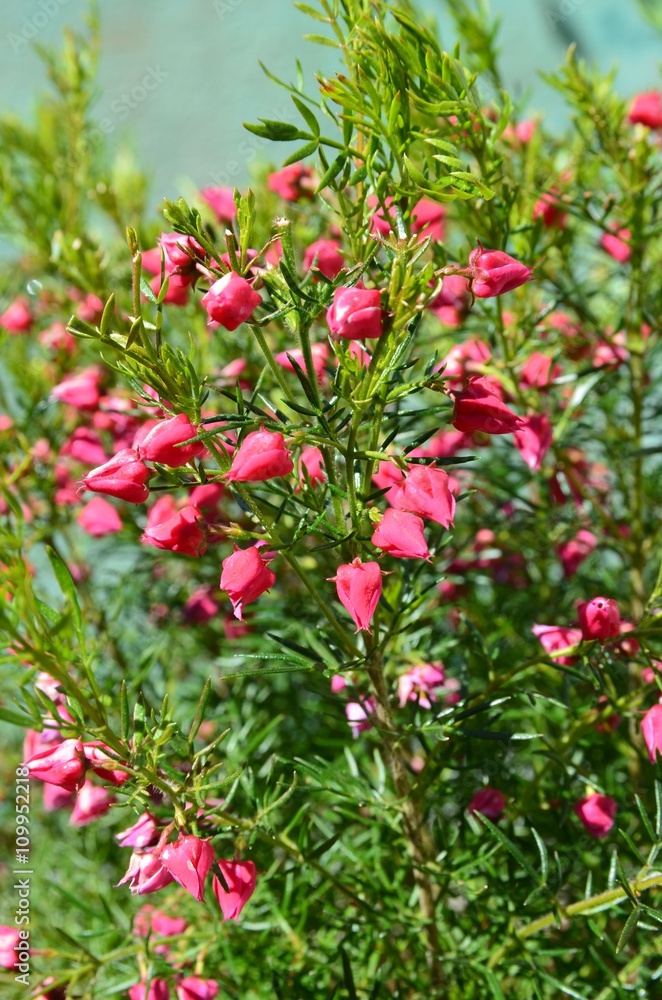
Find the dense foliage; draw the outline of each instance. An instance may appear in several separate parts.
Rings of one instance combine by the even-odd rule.
[[[628,100],[573,55],[548,83],[563,93],[572,123],[560,137],[514,107],[501,85],[494,28],[482,3],[449,2],[460,43],[450,54],[408,0],[320,0],[305,9],[343,66],[336,76],[287,84],[293,114],[247,126],[259,138],[296,143],[282,168],[260,171],[246,194],[213,187],[163,207],[164,222],[145,212],[145,182],[125,150],[108,152],[92,114],[98,30],[68,35],[61,53],[44,53],[53,87],[31,124],[0,118],[0,230],[18,250],[0,272],[1,589],[4,885],[0,956],[7,996],[204,1000],[232,998],[614,998],[660,996],[662,785],[655,779],[662,739],[659,381],[662,229],[658,215],[662,98],[652,91]],[[29,873],[29,921],[16,924],[21,868]]]

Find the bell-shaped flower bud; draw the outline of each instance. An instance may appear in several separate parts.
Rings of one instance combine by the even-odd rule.
[[[175,986],[177,1000],[214,1000],[219,990],[219,985],[215,980],[209,979],[205,979],[195,976],[191,976],[180,980]]]
[[[324,468],[324,461],[322,453],[319,448],[312,446],[308,446],[302,450],[299,459],[299,475],[302,485],[304,481],[304,470],[310,484],[314,486],[317,482],[324,483],[326,479]]]
[[[8,307],[0,316],[0,326],[11,334],[27,332],[29,331],[34,321],[34,317],[30,309],[28,301],[24,297],[19,297],[12,302]]]
[[[662,757],[662,704],[654,704],[646,713],[642,721],[641,726],[642,734],[646,743],[651,763],[655,763],[657,753]]]
[[[372,536],[372,543],[386,553],[397,558],[418,558],[430,560],[430,554],[424,534],[424,523],[420,517],[407,511],[392,508],[388,508]]]
[[[577,609],[579,626],[584,640],[605,640],[619,635],[621,622],[619,609],[615,600],[603,597],[596,597],[590,601],[579,604]]]
[[[244,907],[255,891],[257,878],[257,873],[255,865],[252,861],[242,862],[220,859],[218,865],[223,875],[227,888],[226,890],[215,875],[212,881],[213,890],[222,912],[224,921],[238,919]]]
[[[580,529],[574,537],[560,546],[558,552],[566,578],[574,575],[580,565],[597,547],[598,539],[592,532],[586,529]]]
[[[117,886],[128,884],[133,895],[143,895],[160,890],[174,881],[169,871],[163,866],[159,857],[153,851],[140,851],[132,854],[126,874]]]
[[[549,655],[578,645],[582,639],[581,629],[561,626],[536,624],[532,628],[532,632],[540,641],[545,652]],[[576,661],[576,657],[571,655],[554,657],[554,661],[562,665],[571,665]]]
[[[117,799],[106,789],[86,781],[78,792],[70,819],[70,824],[76,826],[84,826],[108,812],[111,806]]]
[[[416,465],[411,468],[403,482],[396,485],[387,493],[387,498],[392,507],[415,514],[423,518],[434,521],[447,529],[453,525],[456,506],[456,501],[450,489],[450,479],[445,471],[432,466]]]
[[[445,681],[445,670],[443,664],[423,664],[411,668],[398,678],[398,696],[400,707],[404,707],[408,701],[415,701],[423,708],[430,709],[431,705],[437,698],[435,689],[444,687]]]
[[[342,269],[348,266],[340,249],[339,241],[332,239],[323,239],[314,242],[307,247],[304,256],[303,264],[304,270],[308,271],[315,266],[319,271],[331,280],[335,279]]]
[[[30,777],[38,779],[61,787],[71,792],[77,791],[83,781],[86,769],[86,763],[83,744],[80,739],[67,739],[51,748],[46,748],[34,754],[24,762],[30,773]]]
[[[123,449],[113,456],[109,461],[87,473],[81,481],[84,488],[91,491],[108,495],[136,504],[144,502],[150,494],[146,483],[150,476],[150,471],[133,449]]]
[[[529,468],[534,472],[540,469],[545,456],[553,443],[553,433],[551,424],[548,417],[544,414],[535,414],[522,419],[519,427],[515,430],[514,437],[515,444]]]
[[[173,417],[157,422],[138,444],[134,443],[140,459],[176,468],[184,465],[204,452],[206,446],[200,441],[183,444],[196,436],[198,430],[184,413],[180,413]]]
[[[256,482],[287,475],[293,471],[293,462],[285,446],[283,435],[279,433],[260,430],[249,433],[235,453],[230,470],[226,477],[227,481]]]
[[[143,544],[185,555],[199,557],[203,555],[207,547],[207,523],[200,510],[195,505],[190,505],[176,512],[174,516],[158,524],[146,528],[141,538]]]
[[[574,807],[575,812],[587,833],[592,837],[598,839],[605,837],[613,827],[618,804],[613,798],[599,793],[594,793],[586,798],[577,802]]]
[[[631,124],[641,124],[646,126],[651,129],[662,129],[662,92],[656,90],[635,95],[630,107],[628,115],[628,119]]]
[[[249,319],[254,311],[261,302],[261,296],[254,289],[250,282],[233,271],[214,282],[201,301],[208,314],[210,320],[219,324],[229,331],[234,331],[244,322]]]
[[[470,379],[468,384],[462,391],[452,393],[456,402],[452,424],[455,428],[465,433],[471,433],[478,431],[493,435],[512,433],[521,426],[522,420],[503,401],[498,390],[488,378],[483,376],[475,376]]]
[[[326,315],[328,325],[334,337],[351,340],[376,339],[383,334],[383,318],[380,291],[354,287],[350,288],[342,287],[335,290],[333,302]]]
[[[480,790],[473,795],[468,807],[468,812],[477,817],[481,815],[495,823],[501,816],[505,808],[505,798],[502,792],[496,789],[487,787]]]
[[[58,401],[82,410],[96,410],[100,399],[100,373],[98,368],[92,367],[66,378],[53,388],[52,395]]]
[[[276,577],[260,554],[258,544],[246,549],[239,549],[236,545],[234,552],[223,561],[220,588],[228,593],[233,606],[234,616],[243,622],[243,608],[253,602],[275,583]]]
[[[474,272],[472,287],[473,294],[479,298],[486,298],[498,296],[516,288],[528,282],[532,276],[532,269],[523,264],[503,251],[493,250],[486,250],[480,247],[472,251],[469,257],[469,266]]]
[[[363,562],[358,557],[351,563],[338,566],[337,576],[330,579],[336,583],[338,598],[355,622],[357,632],[363,630],[370,632],[371,621],[382,592],[382,573],[378,562]]]
[[[177,882],[193,895],[196,900],[201,901],[203,897],[205,881],[214,859],[214,849],[208,841],[192,835],[184,835],[177,842],[165,845],[160,854],[161,863]]]
[[[128,992],[129,1000],[170,1000],[170,990],[167,981],[159,978],[151,978],[149,985],[149,990],[144,983],[135,984],[129,988]]]
[[[158,820],[150,812],[144,812],[139,817],[137,821],[130,827],[116,835],[115,838],[121,847],[134,847],[140,850],[143,850],[152,846],[157,842],[160,830]]]
[[[94,497],[83,507],[77,516],[77,522],[86,533],[93,537],[103,537],[122,530],[122,521],[116,509],[109,503],[101,497]]]

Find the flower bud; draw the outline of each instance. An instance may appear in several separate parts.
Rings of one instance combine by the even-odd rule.
[[[486,298],[498,296],[516,288],[528,282],[532,276],[532,269],[526,266],[505,252],[496,250],[485,250],[481,246],[472,251],[469,257],[469,267],[473,270],[472,293],[479,298]]]
[[[534,206],[532,216],[534,221],[541,219],[545,228],[549,228],[564,229],[567,224],[568,214],[563,209],[557,195],[552,192],[547,192],[541,198],[537,200]]]
[[[222,912],[224,921],[238,919],[244,907],[255,891],[257,875],[255,864],[251,861],[244,862],[230,861],[219,859],[218,864],[227,885],[227,891],[222,885],[219,879],[215,875],[212,881],[212,887]]]
[[[188,301],[191,282],[187,277],[175,273],[165,276],[169,279],[166,293],[163,302],[169,305],[185,306]],[[159,273],[154,278],[150,280],[149,285],[154,295],[159,296],[161,290],[160,269],[159,264]]]
[[[357,632],[363,630],[370,632],[371,621],[382,592],[382,574],[379,564],[373,561],[364,563],[357,557],[351,564],[339,565],[336,577],[330,578],[332,582],[336,582],[338,598],[355,622]]]
[[[70,824],[76,826],[84,826],[108,812],[111,806],[117,799],[106,789],[92,784],[90,781],[86,781],[78,792],[70,819]]]
[[[106,463],[92,470],[83,477],[82,484],[85,489],[115,497],[131,503],[143,503],[149,495],[149,489],[145,484],[151,473],[133,449],[123,449]]]
[[[574,575],[580,565],[591,553],[597,546],[598,539],[591,531],[581,528],[572,539],[560,546],[558,552],[566,578]]]
[[[424,526],[423,520],[418,516],[410,512],[392,508],[388,508],[372,536],[372,543],[386,553],[396,558],[418,558],[429,560],[431,555],[423,532]]]
[[[632,251],[628,242],[632,235],[630,230],[626,228],[621,228],[614,232],[604,233],[600,241],[600,246],[604,250],[618,262],[625,263],[629,260]]]
[[[456,327],[460,325],[469,309],[471,300],[466,277],[458,274],[444,276],[440,294],[429,303],[429,307],[443,325],[450,327]]]
[[[208,841],[192,835],[184,835],[176,843],[168,844],[162,850],[160,856],[161,863],[177,882],[199,901],[203,900],[204,882],[214,860],[214,849]]]
[[[325,483],[326,479],[324,468],[324,461],[322,453],[319,448],[312,446],[308,446],[302,450],[299,460],[299,474],[302,485],[304,481],[304,470],[309,482],[312,487],[318,482]]]
[[[276,576],[261,556],[257,544],[247,549],[239,549],[236,545],[234,552],[223,561],[220,588],[228,593],[233,606],[234,616],[243,622],[243,610],[247,604],[252,603],[275,583]]]
[[[214,1000],[218,992],[219,987],[217,982],[214,980],[191,976],[180,980],[176,987],[177,1000]]]
[[[578,605],[577,609],[579,626],[584,640],[603,640],[620,635],[620,614],[616,600],[600,597],[596,597],[590,601]]]
[[[205,251],[195,239],[189,235],[174,233],[164,233],[159,238],[158,242],[164,252],[166,273],[171,274],[175,273],[191,280],[196,272],[196,260],[202,260],[205,256]]]
[[[157,820],[153,815],[148,812],[144,812],[139,817],[137,821],[130,827],[116,835],[115,838],[121,847],[134,847],[140,850],[150,847],[155,844],[159,836],[159,825]]]
[[[90,367],[79,373],[67,377],[54,387],[51,394],[58,401],[82,410],[96,410],[100,397],[100,373],[96,367]]]
[[[208,622],[216,616],[219,610],[219,605],[215,602],[213,591],[211,587],[203,586],[198,588],[190,595],[185,604],[183,610],[183,617],[187,624],[199,624]]]
[[[456,506],[456,501],[450,489],[449,478],[445,471],[432,466],[416,465],[411,468],[403,482],[394,486],[387,495],[388,502],[397,510],[406,511],[440,524],[447,529],[453,525]]]
[[[297,162],[269,174],[267,181],[268,188],[276,193],[286,201],[296,202],[304,198],[309,198],[313,196],[316,185],[312,175],[310,166]]]
[[[478,818],[479,815],[483,815],[492,822],[496,822],[501,816],[505,808],[505,798],[502,792],[496,789],[486,787],[475,793],[470,802],[468,808],[468,812]]]
[[[28,768],[31,777],[62,787],[71,792],[77,791],[84,778],[86,767],[83,744],[80,739],[67,739],[52,748],[46,748],[34,754],[24,762],[24,766]]]
[[[222,223],[231,224],[236,216],[236,208],[233,189],[228,187],[208,187],[200,190],[200,195],[212,209],[216,214],[218,221]]]
[[[184,465],[204,452],[205,448],[203,442],[195,441],[188,444],[182,444],[197,435],[198,431],[185,414],[181,413],[171,418],[158,421],[142,439],[134,440],[133,446],[137,451],[140,459],[176,468]]]
[[[428,237],[435,241],[444,241],[446,209],[444,205],[427,198],[421,198],[411,211],[411,229],[413,233],[421,233],[424,237]]]
[[[83,744],[84,755],[87,765],[93,770],[96,775],[117,786],[124,784],[131,776],[128,772],[112,765],[123,763],[108,752],[110,748],[100,741],[91,741]]]
[[[351,340],[374,339],[379,338],[383,331],[383,321],[380,292],[357,287],[351,288],[342,287],[335,289],[333,303],[326,313],[327,322],[333,336]]]
[[[11,970],[17,963],[17,954],[15,949],[21,940],[18,929],[5,925],[0,925],[0,968]]]
[[[283,435],[279,433],[260,430],[248,434],[234,455],[231,468],[226,477],[227,481],[256,482],[287,475],[293,471],[293,462],[285,446]]]
[[[522,419],[520,426],[514,433],[514,442],[526,463],[533,472],[539,471],[545,456],[553,443],[553,433],[551,424],[548,417],[544,414],[535,414]]]
[[[646,713],[642,721],[641,726],[642,734],[646,743],[651,763],[655,763],[657,754],[662,755],[662,704],[654,704]]]
[[[427,709],[431,708],[432,703],[437,701],[435,689],[445,686],[445,670],[442,664],[424,664],[412,667],[398,678],[398,696],[400,707],[404,708],[408,701],[416,702],[423,708]]]
[[[0,316],[0,327],[3,327],[9,334],[28,332],[33,324],[34,318],[29,306],[28,302],[24,297],[19,297],[12,302],[8,307]]]
[[[322,381],[329,358],[329,347],[327,343],[319,343],[311,345],[311,350],[313,369],[317,378],[318,382]],[[306,373],[306,366],[302,350],[294,348],[290,350],[281,352],[274,356],[277,363],[290,372],[295,372],[294,361]]]
[[[59,453],[60,457],[69,457],[86,465],[97,466],[108,460],[108,456],[97,433],[92,428],[80,427],[75,429],[71,436],[62,446]]]
[[[132,854],[126,874],[117,886],[128,884],[132,895],[143,895],[160,890],[174,881],[170,873],[162,864],[158,856],[150,851],[146,852],[140,851]]]
[[[335,279],[342,269],[348,266],[340,249],[339,241],[332,239],[323,239],[314,242],[307,247],[304,255],[303,264],[304,270],[308,271],[314,266],[323,274],[331,280]]]
[[[186,919],[179,917],[172,917],[148,904],[144,904],[135,916],[132,929],[134,934],[139,937],[146,937],[151,934],[163,937],[175,936],[183,933],[188,925]]]
[[[261,302],[261,297],[247,280],[232,271],[213,283],[207,293],[203,296],[201,301],[211,321],[216,322],[229,331],[233,331],[250,318],[253,312]]]
[[[129,1000],[170,1000],[170,991],[167,981],[159,978],[151,978],[149,985],[149,990],[144,983],[135,984],[128,989]]]
[[[598,839],[605,837],[610,831],[614,824],[614,819],[617,809],[617,803],[613,798],[597,793],[593,794],[575,804],[574,810],[584,828],[591,837]]]
[[[77,521],[81,528],[93,537],[103,537],[122,530],[122,521],[116,509],[109,503],[101,497],[93,497],[82,509],[77,516]]]
[[[200,558],[205,552],[207,547],[207,523],[200,510],[194,504],[185,507],[167,520],[146,529],[141,538],[142,543],[164,550]]]
[[[560,626],[535,624],[532,628],[532,632],[539,640],[545,652],[550,655],[558,651],[573,647],[581,643],[582,637],[581,629]],[[562,665],[569,666],[576,662],[576,656],[566,655],[564,656],[554,657],[554,661]]]
[[[373,698],[368,697],[359,702],[348,702],[345,707],[346,718],[354,739],[358,738],[363,732],[368,730],[373,727],[369,717],[374,714],[376,705]]]
[[[632,124],[641,124],[653,129],[662,129],[662,93],[659,91],[650,91],[635,95],[631,104],[628,115],[628,121]]]
[[[466,433],[481,431],[488,434],[505,434],[515,432],[522,423],[521,418],[511,411],[501,398],[498,391],[487,377],[475,376],[469,380],[467,387],[458,392],[453,392],[455,399],[455,409],[452,423],[455,428]]]

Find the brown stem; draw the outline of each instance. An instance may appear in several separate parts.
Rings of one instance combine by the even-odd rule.
[[[413,864],[414,877],[418,890],[421,913],[426,923],[425,930],[428,948],[428,965],[433,986],[439,987],[444,983],[440,960],[441,948],[435,913],[438,891],[427,870],[427,865],[434,860],[436,854],[434,842],[417,803],[413,797],[406,763],[399,745],[393,721],[383,669],[383,660],[380,652],[375,651],[368,659],[366,664],[375,700],[375,718],[381,733],[383,754],[392,777],[396,793],[400,800],[404,832]]]

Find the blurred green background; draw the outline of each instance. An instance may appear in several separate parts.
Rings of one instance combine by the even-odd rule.
[[[135,143],[140,163],[153,177],[152,200],[176,196],[186,184],[241,184],[247,179],[249,161],[265,152],[266,145],[243,130],[242,121],[289,114],[290,99],[265,77],[258,64],[261,59],[276,75],[292,78],[295,58],[300,59],[309,82],[315,69],[331,71],[337,66],[334,50],[300,42],[303,34],[320,28],[284,0],[101,0],[102,52],[97,115],[107,119],[111,142],[127,136]],[[513,94],[532,108],[545,112],[551,124],[560,123],[562,111],[555,94],[540,79],[537,72],[554,69],[561,61],[569,42],[576,42],[580,51],[604,69],[619,64],[618,87],[625,94],[657,85],[659,77],[660,38],[641,16],[638,0],[492,0],[491,9],[502,18],[501,42],[504,79]],[[2,0],[3,27],[0,36],[0,105],[24,115],[31,110],[36,92],[44,86],[44,73],[30,42],[56,44],[65,25],[82,26],[87,0]],[[452,36],[442,0],[418,0],[422,10],[439,18],[444,44],[450,48]],[[285,149],[272,147],[268,154],[275,159]],[[147,76],[151,90],[141,87]]]

